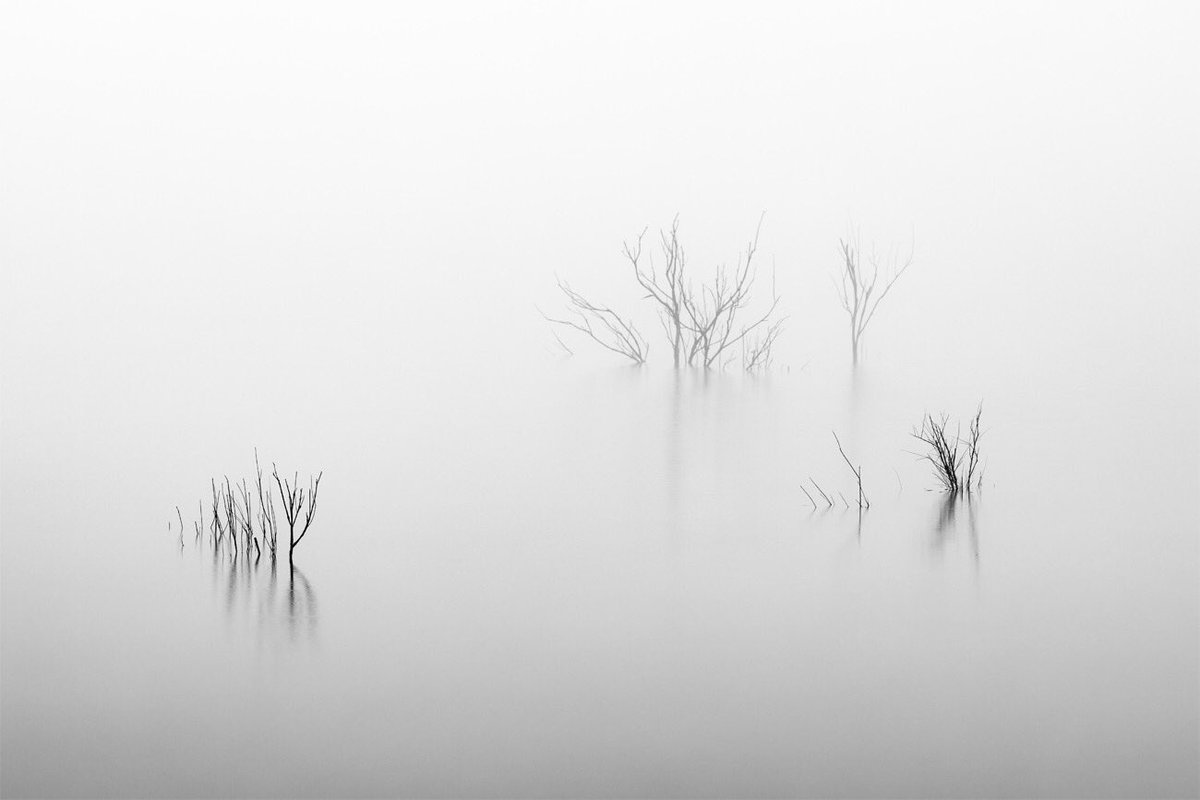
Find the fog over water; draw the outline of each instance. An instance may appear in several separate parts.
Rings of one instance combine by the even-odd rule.
[[[174,6],[7,4],[0,20],[0,791],[8,796],[1189,796],[1200,793],[1200,327],[1200,64],[1195,6],[756,5],[748,9],[639,4]],[[697,282],[736,258],[760,222],[761,291],[773,280],[787,318],[770,372],[672,370],[668,345],[620,250],[648,226],[647,242],[675,217]],[[324,472],[320,510],[291,572],[222,557],[177,530],[176,505],[190,526],[214,476],[252,476],[255,450],[287,471]],[[913,265],[879,307],[856,370],[835,288],[839,238],[854,230],[884,251],[913,249]],[[967,418],[983,401],[986,480],[969,503],[940,493],[908,434],[926,411]],[[634,317],[651,342],[649,363],[637,368],[575,336],[567,357],[537,310],[561,310],[554,276]],[[855,492],[832,430],[863,470],[872,508],[813,509],[800,486]]]

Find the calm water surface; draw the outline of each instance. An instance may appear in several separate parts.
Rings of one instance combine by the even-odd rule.
[[[340,376],[278,405],[236,387],[191,389],[183,380],[124,387],[84,399],[56,396],[5,420],[3,471],[3,790],[5,795],[1031,796],[1185,796],[1197,793],[1198,664],[1195,376],[1163,372],[1150,381],[1119,379],[1103,367],[995,363],[945,370],[929,362],[865,366],[855,375],[809,368],[758,378],[551,361],[463,374],[417,370],[405,380]],[[254,444],[285,466],[326,470],[316,526],[298,553],[296,573],[219,558],[166,526],[178,502],[189,521],[213,474],[250,475]],[[948,502],[913,455],[908,431],[926,409],[967,415],[984,396],[988,465],[984,488],[971,502]],[[850,497],[853,483],[832,442],[834,427],[865,472],[871,510],[813,510],[798,486],[808,478]]]

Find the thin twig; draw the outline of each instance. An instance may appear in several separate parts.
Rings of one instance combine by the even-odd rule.
[[[841,455],[856,477],[858,486],[858,503],[860,507],[869,508],[870,505],[863,489],[861,467],[855,467],[851,462],[844,450],[836,433],[832,432]]]
[[[833,503],[828,496],[815,481],[810,475],[809,479],[812,484],[826,501],[829,507],[833,507]]]

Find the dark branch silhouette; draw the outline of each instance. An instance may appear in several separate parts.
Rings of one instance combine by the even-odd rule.
[[[810,475],[809,480],[810,482],[826,502],[828,507],[832,508],[834,505],[833,501],[826,494]]]
[[[293,559],[294,551],[309,529],[315,515],[319,485],[324,472],[319,473],[315,479],[311,478],[307,494],[304,489],[299,487],[297,472],[290,483],[286,478],[280,478],[277,468],[273,463],[273,475],[277,485],[283,505],[285,518],[289,527],[289,564]],[[300,535],[296,536],[297,525],[301,525]]]
[[[864,491],[862,480],[862,470],[861,466],[855,467],[845,452],[836,433],[832,432],[840,453],[843,458],[854,474],[857,480],[858,496],[858,504],[859,508],[869,508],[870,504]]]
[[[943,413],[939,418],[934,418],[932,414],[926,414],[922,421],[920,428],[914,429],[911,435],[926,445],[927,452],[918,456],[932,465],[935,476],[948,493],[957,494],[961,488],[958,475],[962,462],[962,457],[959,451],[960,440],[956,432],[948,434],[949,417]]]
[[[982,484],[982,474],[980,442],[983,434],[981,426],[982,401],[968,426],[968,437],[960,436],[961,426],[956,426],[954,432],[949,432],[949,418],[945,413],[936,419],[930,414],[926,414],[919,428],[915,428],[911,435],[926,446],[926,452],[914,454],[932,465],[936,477],[944,490],[953,495],[963,492],[969,494]]]
[[[223,476],[222,483],[210,478],[212,517],[207,526],[215,558],[222,552],[233,562],[237,562],[239,552],[249,557],[253,554],[256,564],[265,550],[273,563],[277,555],[278,543],[278,519],[268,481],[264,484],[262,467],[255,449],[256,482],[253,489],[245,478],[234,484],[228,476]],[[273,475],[282,500],[289,529],[288,549],[289,561],[293,559],[293,552],[310,530],[315,517],[319,488],[323,472],[310,479],[308,489],[299,488],[297,473],[291,481],[281,478],[273,463]],[[199,519],[194,523],[195,541],[200,541],[206,528],[204,501],[199,502]],[[183,523],[181,511],[177,506],[176,513],[182,529]]]
[[[257,449],[255,449],[256,485],[259,502],[259,511],[258,518],[261,537],[266,546],[271,557],[276,558],[277,547],[278,525],[269,486],[264,491],[262,469],[259,462]]]

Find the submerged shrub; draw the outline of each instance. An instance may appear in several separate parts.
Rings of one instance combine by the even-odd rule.
[[[944,490],[952,494],[963,492],[969,494],[974,489],[978,489],[982,482],[981,454],[979,445],[982,434],[981,425],[982,402],[969,422],[967,436],[961,436],[961,424],[956,424],[953,431],[949,431],[950,419],[944,412],[937,418],[927,412],[918,428],[914,428],[911,435],[925,445],[925,452],[915,454],[931,464],[935,476]]]
[[[198,521],[194,522],[195,542],[201,541],[207,531],[210,544],[217,550],[226,550],[234,559],[240,554],[260,557],[265,549],[273,562],[277,555],[279,544],[279,519],[269,481],[264,484],[262,468],[255,450],[256,477],[253,491],[245,478],[235,484],[225,475],[222,481],[210,480],[211,513],[206,526],[204,503],[200,503]],[[297,471],[291,480],[280,477],[277,467],[272,463],[272,473],[283,508],[284,518],[288,526],[287,551],[290,563],[293,559],[293,553],[309,530],[315,517],[319,487],[323,472],[309,478],[308,489],[301,488]],[[180,510],[176,507],[182,532],[183,522]]]

